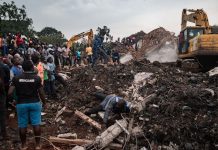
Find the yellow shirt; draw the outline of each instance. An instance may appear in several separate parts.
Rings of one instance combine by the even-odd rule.
[[[87,55],[92,55],[93,54],[92,51],[92,47],[87,47],[86,50]]]

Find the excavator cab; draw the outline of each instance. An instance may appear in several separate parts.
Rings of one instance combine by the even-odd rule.
[[[194,38],[200,35],[203,35],[204,33],[204,28],[202,27],[186,27],[185,29],[180,32],[179,39],[179,44],[178,51],[179,49],[179,54],[183,54],[188,53],[189,43],[190,45],[189,41]]]
[[[190,9],[184,9],[182,12],[181,31],[179,36],[178,49],[178,58],[182,60],[194,60],[193,66],[198,65],[203,71],[207,71],[212,68],[218,65],[218,35],[214,30],[209,24],[209,21],[206,12],[205,13],[203,9],[196,9],[198,10]],[[188,22],[196,24],[193,26],[187,26]],[[191,65],[186,65],[189,66]]]

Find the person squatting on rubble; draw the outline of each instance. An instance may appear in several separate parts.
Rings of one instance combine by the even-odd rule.
[[[100,92],[97,92],[94,94],[96,98],[102,101],[99,105],[85,112],[86,116],[87,115],[95,114],[101,111],[105,111],[103,120],[106,125],[108,126],[109,124],[108,125],[109,116],[111,116],[113,112],[114,114],[129,113],[130,111],[130,103],[129,103],[121,97],[118,96],[113,94],[111,95],[106,95]]]
[[[34,149],[39,150],[40,148],[40,140],[41,130],[40,126],[41,122],[41,111],[42,107],[41,102],[45,105],[45,97],[42,85],[41,79],[34,71],[34,66],[32,62],[33,61],[28,60],[24,62],[23,61],[22,67],[24,71],[22,74],[13,78],[9,89],[8,94],[10,97],[15,89],[17,97],[16,107],[18,119],[18,123],[19,131],[21,142],[21,149],[25,150],[27,149],[26,138],[27,126],[29,122],[30,122],[33,127],[34,133],[35,134],[36,148]]]

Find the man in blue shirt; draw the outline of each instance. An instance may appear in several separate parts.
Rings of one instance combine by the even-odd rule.
[[[13,64],[12,68],[10,70],[10,77],[12,81],[13,77],[21,75],[23,72],[22,65],[21,67],[20,63],[21,65],[20,58],[13,58],[12,62]]]
[[[103,100],[99,105],[91,109],[84,113],[87,115],[98,113],[100,111],[105,111],[104,117],[103,120],[106,125],[108,125],[108,120],[109,116],[113,113],[116,114],[125,113],[129,113],[130,111],[130,104],[125,100],[123,98],[116,95],[107,95],[107,96],[101,93],[95,93],[96,98]]]

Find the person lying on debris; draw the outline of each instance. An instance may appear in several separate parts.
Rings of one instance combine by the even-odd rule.
[[[102,100],[102,102],[97,106],[85,112],[86,115],[89,115],[98,113],[100,111],[105,111],[103,120],[106,125],[108,125],[108,119],[111,114],[112,113],[116,114],[125,113],[129,113],[130,111],[130,103],[129,103],[121,97],[118,96],[113,94],[111,95],[106,95],[102,93],[98,92],[94,94],[97,99]]]

